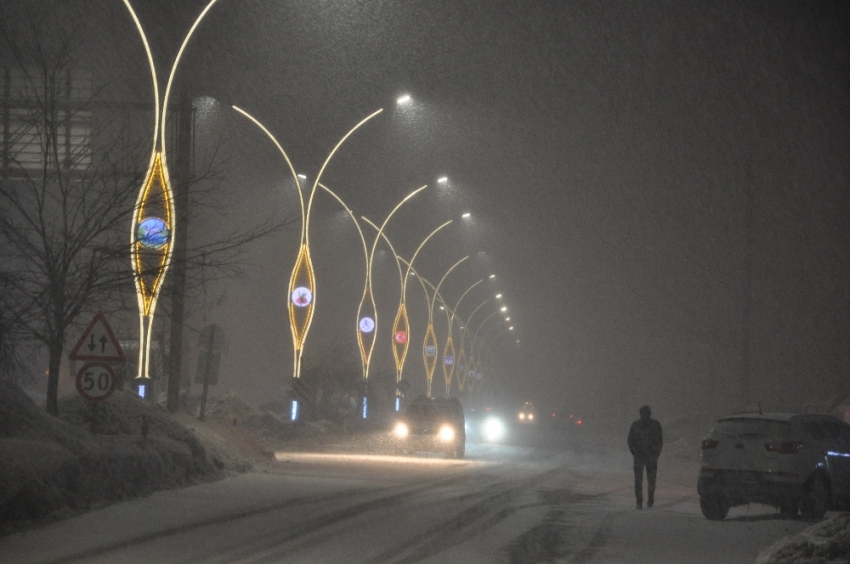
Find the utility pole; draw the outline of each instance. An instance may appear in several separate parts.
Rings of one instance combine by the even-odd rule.
[[[172,413],[179,410],[183,335],[185,312],[186,270],[189,217],[189,190],[192,179],[192,156],[193,110],[190,98],[184,94],[179,101],[175,164],[176,171],[173,187],[174,193],[177,231],[175,235],[175,246],[172,259],[171,286],[171,321],[167,400],[167,410]]]

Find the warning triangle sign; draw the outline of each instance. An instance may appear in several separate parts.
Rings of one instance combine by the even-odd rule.
[[[125,357],[117,340],[103,313],[98,312],[85,331],[80,339],[69,354],[69,359],[81,361],[104,361],[121,362],[125,361]]]

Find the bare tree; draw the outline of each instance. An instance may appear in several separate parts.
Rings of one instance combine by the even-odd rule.
[[[115,303],[122,286],[132,282],[125,265],[129,240],[127,229],[141,175],[128,170],[126,164],[135,151],[125,143],[108,142],[94,148],[91,135],[95,97],[90,76],[75,65],[79,42],[72,31],[54,30],[50,33],[37,22],[32,22],[25,40],[6,26],[0,31],[4,49],[13,65],[3,70],[3,176],[0,182],[0,262],[7,292],[6,302],[13,310],[12,314],[29,334],[48,348],[47,411],[56,415],[59,372],[67,331],[90,305]]]
[[[75,21],[35,10],[24,23],[0,17],[0,60],[10,64],[0,70],[0,274],[4,287],[0,324],[0,346],[13,353],[12,341],[4,337],[21,330],[48,349],[47,411],[56,415],[59,371],[68,333],[80,314],[94,309],[136,311],[129,258],[130,228],[135,201],[149,157],[150,137],[141,124],[153,109],[137,102],[106,100],[108,83],[105,71],[94,78],[84,70],[91,46],[85,43],[86,32]],[[177,409],[185,304],[191,305],[193,293],[212,280],[241,275],[244,245],[292,224],[294,216],[277,221],[261,221],[216,234],[214,240],[196,243],[187,238],[178,241],[172,266],[181,276],[167,282],[171,288],[162,295],[171,303],[160,311],[177,315],[170,327],[172,354],[177,362],[170,371],[169,409]],[[199,212],[201,201],[214,210],[216,198],[211,196],[221,185],[225,163],[213,148],[200,163],[191,162],[186,153],[179,156],[175,187],[183,234]],[[173,113],[191,122],[191,104]],[[184,151],[191,150],[191,143],[184,143]]]

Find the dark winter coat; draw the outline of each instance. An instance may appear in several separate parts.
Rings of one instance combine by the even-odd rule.
[[[628,438],[628,445],[631,452],[634,456],[657,458],[661,452],[663,444],[662,429],[660,423],[656,420],[649,418],[641,418],[634,422],[631,426]]]

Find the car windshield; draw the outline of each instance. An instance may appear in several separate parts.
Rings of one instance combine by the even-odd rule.
[[[737,418],[719,420],[714,430],[720,433],[737,436],[751,436],[783,438],[789,436],[791,432],[791,426],[788,422],[763,419]]]
[[[450,417],[450,413],[445,407],[440,405],[418,404],[414,404],[409,407],[406,414],[410,417],[418,419],[445,418]]]

